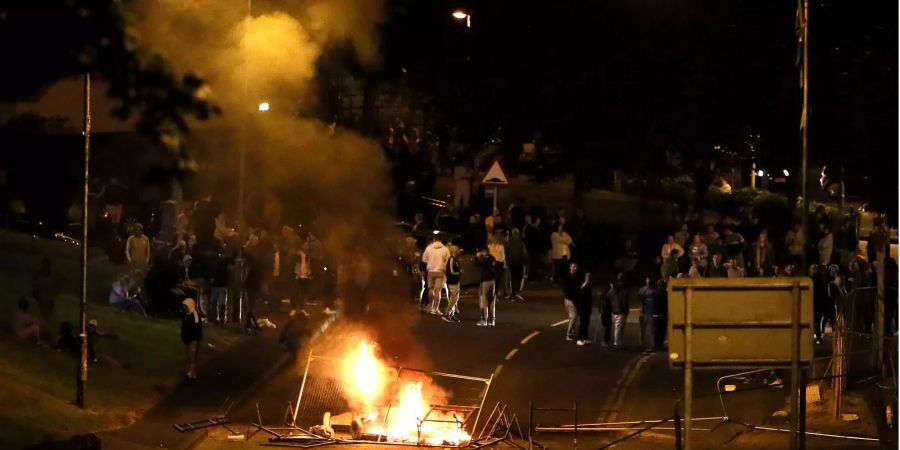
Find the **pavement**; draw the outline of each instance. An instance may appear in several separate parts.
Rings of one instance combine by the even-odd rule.
[[[264,329],[224,351],[218,351],[207,346],[202,347],[197,380],[185,380],[171,393],[139,420],[130,426],[120,429],[99,433],[105,450],[118,450],[152,448],[159,449],[182,450],[193,448],[205,437],[205,433],[195,432],[180,433],[174,428],[174,424],[199,421],[228,414],[237,406],[246,402],[249,396],[260,390],[261,384],[274,377],[277,372],[292,361],[292,356],[282,351],[277,343],[279,329]],[[312,317],[311,323],[323,330],[331,322],[326,315]],[[267,314],[268,318],[277,324],[283,323],[288,317],[283,313]]]
[[[435,316],[419,315],[412,302],[393,305],[379,321],[385,355],[401,366],[493,378],[479,427],[497,402],[508,405],[510,413],[516,415],[526,435],[529,424],[529,405],[544,408],[572,408],[576,402],[579,426],[594,423],[654,421],[671,417],[681,396],[682,372],[669,367],[665,352],[645,353],[638,346],[639,332],[634,313],[626,328],[626,347],[618,351],[595,344],[581,347],[565,340],[565,315],[558,291],[545,285],[528,292],[525,303],[500,302],[496,327],[476,327],[477,303],[470,288],[461,301],[462,324],[445,323]],[[222,373],[207,381],[181,387],[173,396],[132,427],[105,435],[104,448],[141,448],[106,446],[107,442],[121,440],[161,448],[183,449],[192,446],[201,450],[258,448],[267,442],[267,434],[259,432],[248,442],[227,442],[228,432],[220,427],[181,435],[172,429],[173,422],[202,419],[219,413],[223,399],[247,393],[229,412],[235,431],[249,436],[253,431],[248,422],[260,420],[267,425],[279,426],[298,392],[303,371],[303,361],[286,361],[274,368],[272,361],[277,357],[271,334],[251,337],[241,346],[252,349],[248,360],[221,359]],[[710,419],[695,423],[694,448],[787,448],[789,434],[773,431],[749,430],[738,422],[786,428],[785,420],[771,415],[786,406],[787,389],[766,387],[761,377],[728,382],[737,388],[721,401],[716,390],[716,380],[727,373],[706,371],[695,374],[695,417]],[[674,449],[674,431],[659,427],[613,446],[619,449]],[[579,432],[577,446],[600,448],[626,435],[625,430]],[[810,437],[807,448],[881,448],[877,442]],[[548,448],[573,448],[573,433],[536,433],[533,438]],[[533,424],[572,424],[575,419],[571,412],[540,412],[533,417]],[[339,337],[343,331],[328,330],[325,341]],[[595,311],[592,329],[600,323]],[[353,445],[359,448],[370,448],[374,445]],[[723,415],[732,420],[721,424]]]

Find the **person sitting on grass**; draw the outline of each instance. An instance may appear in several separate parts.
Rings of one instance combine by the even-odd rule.
[[[41,330],[41,326],[38,320],[28,312],[28,299],[24,297],[19,300],[16,308],[13,313],[12,318],[12,331],[15,337],[21,341],[39,345],[43,345],[40,335]]]
[[[146,311],[135,293],[139,289],[138,284],[138,276],[130,274],[124,274],[114,281],[109,295],[109,302],[112,307],[146,316]]]
[[[60,333],[57,339],[54,347],[56,351],[66,353],[72,355],[77,355],[80,350],[80,343],[73,334],[73,327],[71,323],[67,322],[62,322],[60,325]]]

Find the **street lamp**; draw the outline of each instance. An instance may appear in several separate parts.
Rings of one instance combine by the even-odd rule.
[[[261,112],[265,112],[269,111],[270,107],[269,103],[267,102],[263,102],[258,105],[258,110]]]
[[[471,28],[471,15],[463,10],[457,10],[452,13],[453,17],[458,20],[465,20],[466,22],[466,26],[467,28]]]

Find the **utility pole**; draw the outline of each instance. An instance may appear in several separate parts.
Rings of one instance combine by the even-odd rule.
[[[244,305],[244,286],[245,270],[243,250],[243,238],[245,234],[245,206],[244,201],[245,193],[246,160],[248,133],[247,129],[250,118],[249,107],[249,51],[245,50],[243,65],[244,74],[243,87],[243,97],[239,113],[243,115],[240,127],[239,165],[237,211],[237,224],[238,240],[236,264],[238,271],[239,290],[238,295],[238,322],[242,322]],[[247,16],[245,20],[244,40],[249,36],[252,17],[252,0],[247,0]]]
[[[870,244],[874,240],[883,247],[875,249],[877,261],[876,270],[877,280],[875,318],[875,367],[884,375],[884,339],[886,335],[886,327],[890,324],[886,324],[885,317],[886,264],[890,254],[890,226],[885,215],[880,227],[873,227],[869,240]],[[872,239],[872,236],[877,232],[880,239]]]
[[[801,217],[803,232],[808,243],[811,238],[808,225],[809,203],[807,188],[808,141],[809,93],[809,7],[808,0],[798,0],[798,18],[800,22],[800,37],[802,41],[802,67],[801,80],[803,92],[802,97],[801,131],[802,141],[801,169],[800,174],[802,205],[803,210]],[[801,262],[801,271],[807,270],[806,251],[803,251]]]
[[[84,80],[84,125],[83,129],[84,141],[84,167],[82,193],[82,218],[81,265],[81,292],[79,317],[80,335],[80,356],[76,379],[76,397],[75,402],[78,407],[85,408],[85,386],[87,379],[87,345],[86,322],[88,259],[89,175],[91,124],[91,114],[90,110],[91,98],[91,74],[86,72]]]

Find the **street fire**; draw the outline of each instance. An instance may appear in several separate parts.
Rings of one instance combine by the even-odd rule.
[[[373,346],[369,345],[365,340],[361,340],[357,349],[347,355],[344,359],[344,371],[343,378],[345,386],[345,391],[349,397],[351,407],[368,420],[373,420],[378,414],[375,406],[379,396],[384,391],[385,379],[385,368],[374,354]]]
[[[426,377],[414,380],[398,379],[396,370],[388,368],[376,355],[374,345],[362,340],[344,355],[342,379],[348,402],[351,408],[351,429],[356,438],[367,436],[394,442],[440,445],[466,445],[471,439],[470,435],[461,428],[466,415],[443,409],[437,410],[434,406],[446,403],[448,396],[446,392]],[[387,382],[390,373],[393,381]]]

